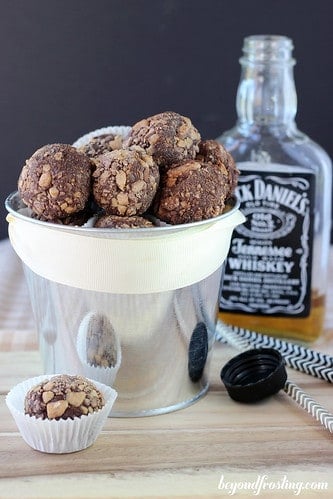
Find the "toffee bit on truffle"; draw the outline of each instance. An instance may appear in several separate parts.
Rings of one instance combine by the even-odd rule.
[[[84,145],[78,148],[79,151],[85,154],[90,158],[94,158],[103,154],[114,150],[121,149],[123,140],[122,136],[110,133],[108,134],[103,134],[93,137]]]
[[[30,389],[25,398],[24,405],[25,414],[42,419],[72,419],[97,411],[103,407],[105,403],[103,395],[92,382],[82,376],[68,375],[63,374],[51,377],[38,385]]]
[[[223,145],[214,140],[204,140],[199,143],[199,152],[196,159],[201,162],[214,164],[220,167],[223,172],[226,172],[229,188],[226,194],[226,198],[231,197],[234,193],[235,189],[237,185],[239,174],[240,173],[235,164],[234,160],[229,152],[225,149]]]
[[[159,169],[152,157],[140,148],[133,148],[113,151],[100,156],[94,160],[96,168],[93,174],[93,194],[96,202],[108,214],[124,216],[141,215],[148,209],[152,202],[156,193],[159,182]]]
[[[199,132],[193,125],[190,119],[172,111],[167,111],[147,118],[140,121],[133,125],[129,137],[124,143],[124,147],[129,147],[133,145],[137,145],[145,149],[148,154],[151,154],[158,165],[165,168],[173,167],[174,164],[186,159],[193,159],[198,151],[198,145],[201,137]]]
[[[186,162],[181,163],[169,170],[162,176],[160,188],[154,203],[154,212],[156,216],[162,220],[171,224],[180,224],[193,222],[215,217],[222,214],[225,204],[226,193],[228,192],[229,186],[226,182],[226,172],[223,172],[219,165],[191,160]]]
[[[90,190],[91,166],[90,159],[75,148],[66,144],[50,144],[40,148],[27,160],[21,171],[18,182],[18,189],[22,200],[35,214],[41,216],[46,220],[52,220],[69,216],[84,209],[88,199]]]
[[[132,216],[130,217],[114,215],[102,215],[95,221],[94,227],[99,228],[121,228],[125,229],[138,228],[151,228],[155,225],[149,220],[141,216]]]

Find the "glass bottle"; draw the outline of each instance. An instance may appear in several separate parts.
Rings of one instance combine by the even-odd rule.
[[[292,40],[284,36],[260,35],[245,37],[243,48],[244,55],[240,60],[242,71],[236,101],[238,119],[235,127],[217,138],[233,156],[240,172],[237,194],[241,202],[241,208],[247,219],[243,225],[235,229],[222,280],[219,316],[224,322],[274,336],[287,337],[303,341],[314,341],[323,331],[330,237],[331,209],[331,162],[325,151],[297,128],[295,121],[297,102],[293,73]]]

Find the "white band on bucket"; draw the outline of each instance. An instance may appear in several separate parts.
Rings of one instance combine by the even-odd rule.
[[[87,235],[82,231],[63,230],[62,226],[38,223],[33,223],[31,219],[10,213],[7,218],[9,225],[9,235],[13,248],[24,263],[35,273],[47,279],[73,287],[93,291],[123,294],[137,294],[163,292],[184,287],[200,281],[211,274],[221,266],[227,255],[233,228],[244,222],[245,218],[238,209],[226,216],[207,224],[191,227],[170,233],[156,230],[156,234],[151,230],[152,235],[132,238],[118,238],[114,233],[109,237],[96,231],[96,236],[90,231]]]

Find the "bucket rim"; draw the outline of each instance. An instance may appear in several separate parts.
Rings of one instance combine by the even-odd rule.
[[[228,209],[220,215],[199,221],[173,225],[169,224],[159,226],[155,226],[151,228],[143,227],[139,228],[103,228],[63,225],[35,219],[18,211],[27,207],[21,199],[17,190],[9,194],[5,200],[5,207],[8,213],[17,218],[23,221],[54,229],[55,230],[67,231],[73,233],[98,236],[107,234],[111,236],[116,235],[136,234],[139,235],[159,235],[175,232],[183,231],[188,229],[201,228],[229,219],[239,211],[240,205],[240,201],[235,195],[229,198],[226,205]]]

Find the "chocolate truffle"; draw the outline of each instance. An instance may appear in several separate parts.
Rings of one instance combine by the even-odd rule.
[[[180,224],[193,222],[217,216],[222,214],[225,204],[226,195],[229,189],[229,185],[226,181],[227,177],[227,172],[222,170],[220,166],[214,163],[202,163],[198,161],[190,160],[179,164],[166,172],[161,179],[161,185],[158,194],[154,203],[154,212],[156,216],[162,220],[171,224]]]
[[[145,212],[151,204],[156,193],[159,182],[159,171],[158,167],[151,156],[145,153],[144,149],[138,148],[116,150],[100,156],[94,160],[96,168],[93,174],[93,194],[96,202],[107,214],[111,214],[123,216],[139,215]]]
[[[73,214],[63,218],[48,219],[42,216],[32,213],[32,218],[34,218],[39,220],[62,225],[75,226],[81,226],[85,224],[93,214],[89,211],[87,210],[83,210],[81,211]]]
[[[126,229],[137,228],[149,228],[154,227],[153,223],[149,220],[141,216],[131,216],[131,217],[112,215],[102,215],[96,220],[94,227],[99,228],[122,228]]]
[[[231,155],[223,146],[223,145],[214,140],[204,140],[199,143],[199,152],[196,158],[199,162],[209,163],[213,164],[220,165],[222,171],[227,171],[228,182],[229,186],[228,192],[226,194],[226,198],[227,198],[233,195],[238,181],[239,172],[233,159]]]
[[[198,146],[200,139],[200,135],[197,129],[193,125],[190,119],[172,111],[168,111],[147,118],[140,121],[133,126],[128,139],[124,142],[124,146],[138,145],[146,150],[148,154],[152,155],[156,163],[160,166],[166,168],[172,167],[174,164],[186,159],[193,159],[198,151]]]
[[[25,398],[24,405],[25,414],[43,419],[73,419],[97,411],[103,407],[105,402],[102,394],[92,382],[81,376],[67,375],[56,375],[34,387],[30,389]]]
[[[89,196],[91,175],[91,163],[89,158],[70,145],[64,144],[52,144],[40,147],[26,162],[21,171],[18,182],[18,189],[22,200],[33,212],[47,220],[52,220],[66,217],[84,209]]]
[[[103,134],[93,137],[84,145],[78,148],[79,151],[85,154],[91,158],[94,158],[103,154],[114,150],[121,149],[122,145],[122,136],[110,133],[108,134]]]

